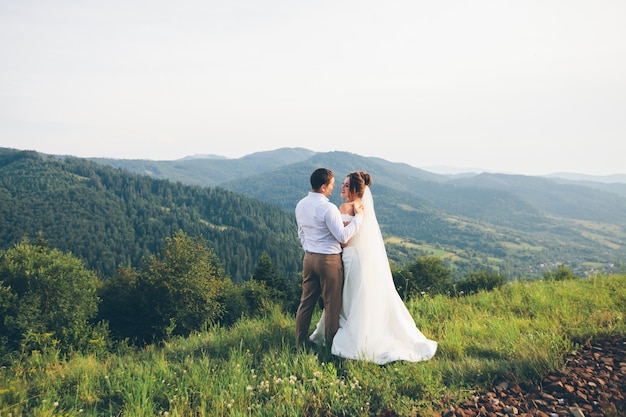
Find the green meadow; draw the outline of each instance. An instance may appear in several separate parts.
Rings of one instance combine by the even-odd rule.
[[[428,415],[461,401],[477,390],[490,387],[502,381],[539,381],[548,371],[563,368],[565,356],[587,341],[609,335],[626,335],[626,275],[599,275],[591,278],[560,281],[514,281],[492,291],[457,297],[423,296],[406,303],[418,326],[426,336],[439,342],[437,354],[431,361],[415,363],[397,362],[382,366],[334,357],[324,348],[301,351],[294,350],[294,317],[271,304],[265,305],[263,317],[251,319],[242,318],[231,327],[210,327],[186,337],[175,338],[142,348],[120,345],[112,352],[96,354],[80,353],[61,355],[55,341],[40,335],[38,342],[43,348],[21,356],[0,371],[0,416],[137,416],[377,416],[382,414],[404,416]]]

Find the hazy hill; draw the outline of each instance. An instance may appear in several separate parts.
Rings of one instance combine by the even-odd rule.
[[[503,191],[519,197],[547,215],[574,219],[606,222],[626,225],[626,211],[623,211],[625,199],[617,193],[600,190],[601,187],[593,187],[574,182],[555,181],[547,178],[527,176],[495,174],[481,174],[472,177],[468,177],[451,181],[450,183],[459,186],[466,186]]]
[[[616,184],[620,183],[622,184],[626,184],[626,174],[600,175],[589,175],[576,173],[558,172],[546,176],[546,177],[556,179],[562,179],[580,182],[589,183],[594,183]]]
[[[250,176],[288,164],[298,162],[310,158],[315,152],[299,148],[290,148],[273,151],[252,154],[236,159],[219,158],[213,155],[209,157],[195,156],[172,161],[132,160],[101,158],[89,158],[97,163],[123,169],[137,174],[148,175],[154,178],[178,181],[187,184],[212,187],[233,179]]]
[[[626,175],[617,175],[604,177],[584,176],[580,176],[564,175],[563,177],[555,176],[546,177],[559,184],[563,184],[578,185],[601,190],[617,194],[623,197],[626,197]],[[606,182],[609,178],[615,182]]]

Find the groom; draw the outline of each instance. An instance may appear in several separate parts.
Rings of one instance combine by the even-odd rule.
[[[343,266],[341,257],[342,247],[358,230],[362,221],[363,208],[362,204],[355,208],[356,215],[348,225],[344,226],[339,208],[328,200],[335,186],[334,172],[326,168],[318,168],[310,176],[311,191],[297,203],[295,211],[299,237],[304,251],[302,274],[302,294],[296,316],[296,347],[303,347],[309,342],[309,327],[316,304],[321,296],[324,302],[325,328],[325,339],[328,346],[332,345],[332,340],[338,329],[342,295],[343,279]]]

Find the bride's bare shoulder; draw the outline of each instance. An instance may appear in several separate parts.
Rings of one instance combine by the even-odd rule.
[[[360,200],[356,199],[358,200],[355,200],[343,203],[340,207],[340,212],[343,214],[347,214],[353,216],[356,214],[355,208],[354,207],[355,203],[359,202]]]
[[[353,215],[355,214],[353,202],[346,202],[340,205],[340,212],[343,214]]]

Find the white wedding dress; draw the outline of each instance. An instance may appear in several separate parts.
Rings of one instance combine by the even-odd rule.
[[[343,250],[342,258],[344,266],[344,283],[339,328],[331,347],[331,353],[344,358],[371,361],[380,365],[399,360],[415,362],[431,359],[437,350],[437,342],[427,339],[419,330],[395,287],[381,233],[375,214],[372,196],[368,186],[362,198],[365,210],[362,224],[358,232]],[[309,339],[317,344],[324,344],[324,314]],[[344,215],[344,221],[350,220],[351,216]]]

